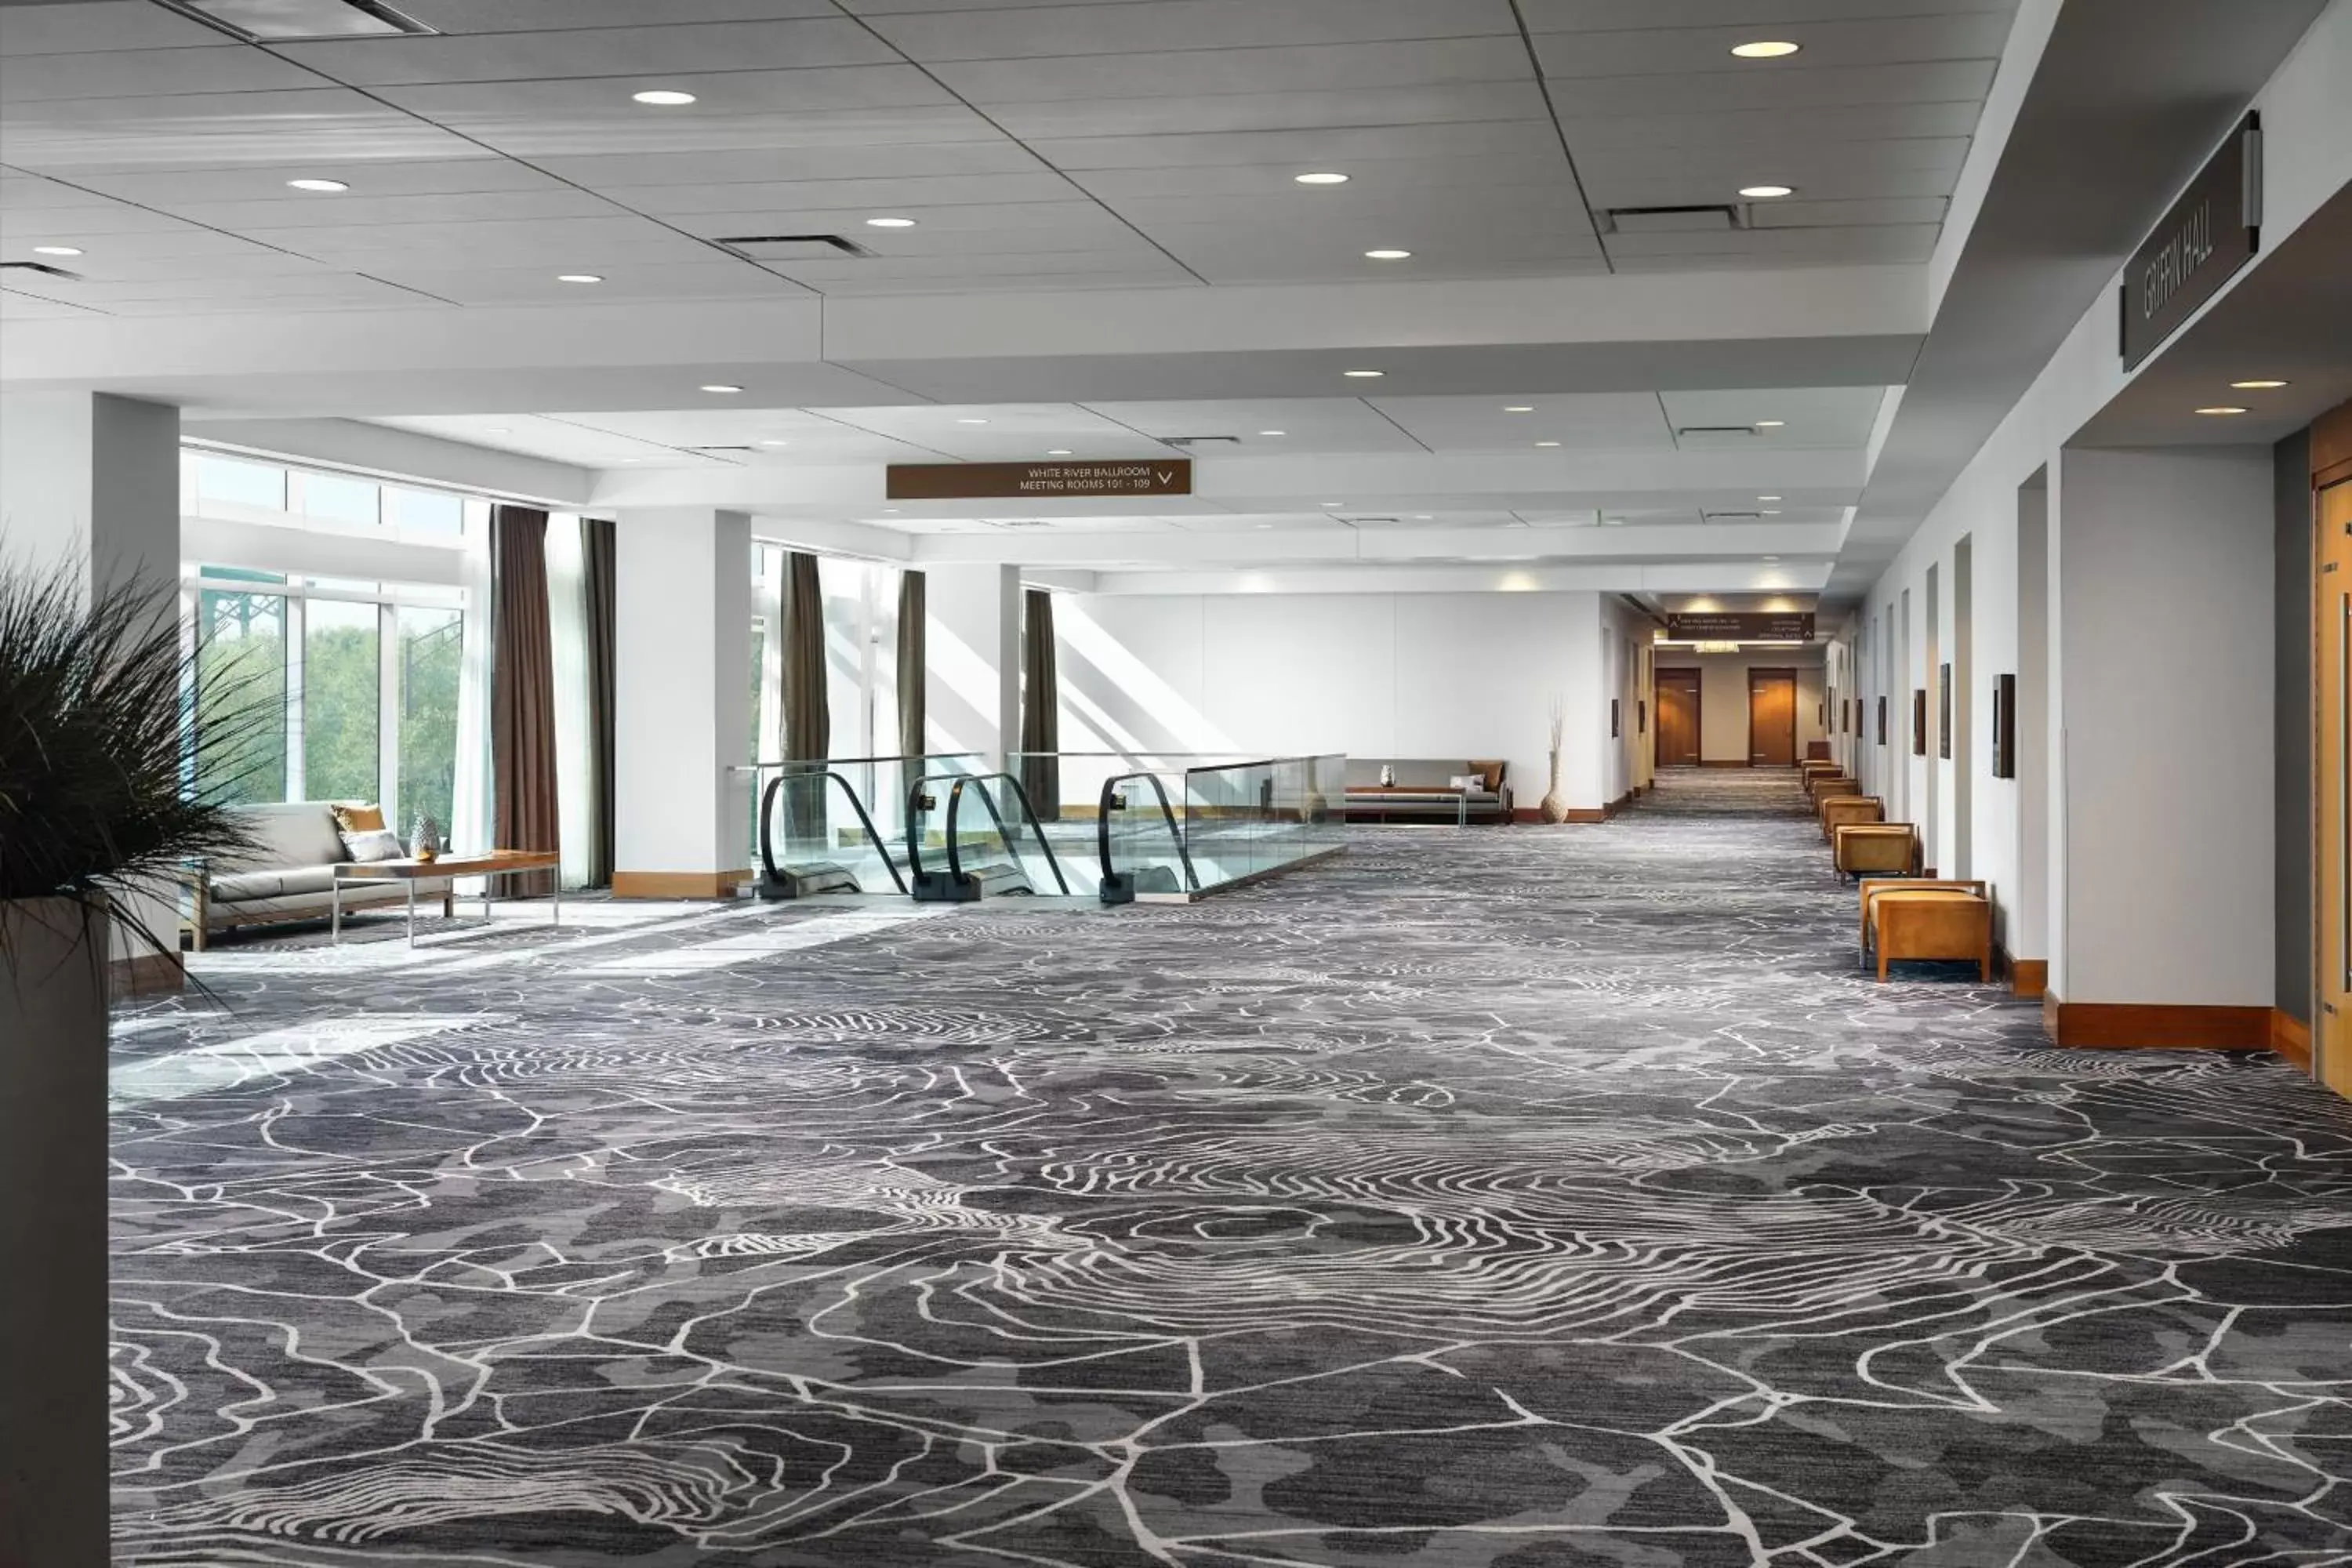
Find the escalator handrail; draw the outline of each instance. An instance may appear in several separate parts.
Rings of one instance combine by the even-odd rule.
[[[1102,878],[1107,885],[1115,873],[1111,859],[1109,826],[1115,795],[1120,785],[1135,780],[1149,782],[1153,789],[1182,868],[1187,891],[1198,894],[1201,887],[1164,784],[1156,773],[1136,772],[1110,779],[1104,784],[1098,804],[1097,826],[1097,845]]]
[[[1012,789],[1044,855],[1063,896],[1069,896],[1068,885],[1022,784],[1008,773],[981,774],[931,774],[919,779],[910,786],[907,817],[909,868],[919,880],[922,877],[919,849],[921,801],[926,784],[952,779],[944,820],[950,879],[961,880],[963,875],[958,840],[954,831],[957,813],[966,784],[1001,780]],[[1017,858],[1019,852],[991,795],[983,789],[979,795],[1007,853]]]
[[[908,887],[852,784],[839,773],[828,767],[822,770],[821,777],[840,784],[866,835],[900,894],[908,894]],[[770,783],[762,795],[760,816],[760,851],[763,868],[771,882],[781,881],[781,875],[772,854],[772,809],[774,798],[788,778],[811,777],[808,772],[792,773],[781,773]]]

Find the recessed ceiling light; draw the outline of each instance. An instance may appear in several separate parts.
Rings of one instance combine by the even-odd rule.
[[[1433,514],[1413,514],[1413,520],[1418,521],[1433,521]]]
[[[1622,518],[1609,517],[1604,517],[1601,521],[1604,526],[1622,526],[1625,521]]]
[[[1261,437],[1282,437],[1286,435],[1286,431],[1276,429],[1268,429],[1256,432]]]
[[[726,384],[705,384],[698,389],[707,394],[729,395],[740,393],[743,389],[740,385]]]
[[[2270,390],[2282,388],[2290,384],[2287,381],[2279,379],[2253,379],[2236,381],[2230,384],[2232,389],[2242,390]]]
[[[2235,405],[2212,405],[2195,409],[2196,414],[2207,416],[2236,416],[2250,412],[2246,407]]]
[[[348,184],[337,180],[322,178],[298,178],[285,182],[288,187],[306,192],[323,193],[337,193],[349,190]]]
[[[1057,448],[1048,450],[1045,455],[1055,457],[1066,457],[1074,455],[1072,449]]]
[[[1379,370],[1364,369],[1350,369],[1343,372],[1344,376],[1351,378],[1378,378],[1384,375],[1384,372]]]
[[[1771,199],[1786,197],[1794,194],[1794,188],[1784,184],[1766,184],[1741,187],[1738,194],[1744,197],[1754,199]]]
[[[1799,53],[1801,46],[1794,42],[1782,40],[1759,40],[1738,44],[1729,50],[1735,57],[1754,59],[1785,58]]]
[[[761,438],[758,444],[764,447],[780,447],[790,445],[787,440],[779,438]]]
[[[1409,249],[1392,248],[1377,248],[1367,250],[1364,254],[1367,258],[1384,261],[1407,259],[1413,254]]]
[[[985,425],[989,423],[988,419],[982,417],[959,417],[955,422],[961,425],[974,426]]]
[[[1505,405],[1502,411],[1507,413],[1517,414],[1529,413],[1534,411],[1533,405]]]
[[[570,284],[597,284],[604,280],[602,275],[582,273],[558,274],[556,281]]]
[[[898,515],[901,509],[883,509],[884,515]]]
[[[637,463],[642,459],[633,457],[625,457],[619,460],[625,464],[634,464]]]
[[[1777,495],[1759,495],[1757,499],[1762,502],[1776,502],[1781,500],[1783,497]]]
[[[1319,503],[1324,509],[1337,509],[1345,504],[1340,500],[1328,500]]]
[[[1781,558],[1778,555],[1774,554],[1768,554],[1761,557],[1762,560],[1769,563],[1776,563]]]
[[[1535,443],[1538,447],[1557,447],[1561,444],[1556,440],[1542,440]]]
[[[486,427],[486,433],[494,434],[504,434],[510,433],[510,427],[499,426]]]
[[[1296,183],[1310,185],[1335,185],[1348,183],[1350,177],[1347,174],[1333,172],[1308,172],[1294,176]]]
[[[74,257],[83,255],[84,251],[80,247],[57,245],[47,245],[32,247],[34,254],[61,257]]]
[[[1260,530],[1270,530],[1274,528],[1275,524],[1268,522],[1263,522],[1254,525]]]
[[[1784,426],[1786,422],[1779,419],[1766,419],[1755,421],[1755,428],[1776,428]]]
[[[902,216],[879,216],[865,220],[867,226],[892,229],[910,228],[917,226],[917,220]]]
[[[636,92],[632,95],[635,102],[654,106],[680,106],[691,104],[697,101],[696,94],[675,89],[648,89]]]
[[[1759,515],[1766,516],[1775,516],[1781,515],[1781,512],[1776,509],[1764,509]]]

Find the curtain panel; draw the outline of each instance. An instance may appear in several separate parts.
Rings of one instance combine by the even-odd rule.
[[[908,569],[900,573],[897,630],[896,673],[898,725],[898,750],[901,755],[910,757],[925,754],[927,721],[927,595],[925,574]],[[903,776],[911,780],[919,770],[908,770]]]
[[[785,655],[783,667],[784,758],[791,760],[821,761],[829,755],[831,732],[824,623],[818,557],[793,551],[786,554],[783,590]],[[785,791],[785,828],[794,844],[823,837],[826,800],[822,785],[801,785]]]
[[[1021,770],[1021,782],[1041,823],[1058,820],[1060,814],[1059,783],[1058,740],[1058,677],[1052,595],[1034,588],[1025,594],[1023,632],[1021,749],[1024,755]]]
[[[492,847],[554,850],[560,843],[554,683],[545,545],[548,514],[541,510],[499,505],[491,513],[495,644],[493,652],[490,728],[493,781]],[[506,893],[542,898],[552,892],[554,873],[533,872],[507,879]]]
[[[585,624],[591,735],[591,774],[594,795],[588,861],[591,887],[609,887],[614,865],[614,822],[615,692],[615,639],[614,522],[609,519],[581,519],[586,611]]]

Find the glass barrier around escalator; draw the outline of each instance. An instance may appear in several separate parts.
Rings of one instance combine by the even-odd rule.
[[[1345,842],[1340,812],[1345,766],[1343,754],[1328,753],[1198,765],[1185,769],[1183,815],[1186,849],[1202,892],[1331,854]]]
[[[909,889],[901,854],[908,793],[900,782],[931,774],[951,778],[972,773],[980,760],[970,753],[944,753],[923,757],[872,757],[761,763],[733,770],[751,776],[755,891],[764,899],[797,898],[824,893],[906,894]]]
[[[911,896],[918,901],[969,901],[985,897],[1046,893],[1067,896],[1072,888],[1020,780],[1010,773],[933,775],[918,779],[908,789],[906,843]]]

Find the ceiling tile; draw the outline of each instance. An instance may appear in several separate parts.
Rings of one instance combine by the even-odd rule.
[[[551,184],[547,189],[378,196],[350,194],[329,200],[182,203],[168,209],[193,222],[257,237],[270,231],[411,224],[453,225],[478,220],[509,222],[617,216],[614,205],[593,194]]]
[[[409,195],[560,189],[561,183],[537,171],[468,144],[459,143],[468,155],[446,161],[336,163],[324,159],[215,169],[191,168],[164,172],[76,174],[76,179],[112,196],[171,211],[181,204],[260,203],[328,210],[345,197],[293,190],[286,182],[298,178],[327,177],[345,181],[357,199]]]
[[[1675,441],[1657,396],[1643,392],[1511,395],[1372,398],[1373,405],[1433,451],[1525,451],[1539,441],[1557,441],[1563,450],[1653,451],[1672,449]],[[1507,412],[1517,405],[1530,409],[1527,414]]]
[[[2009,13],[2014,9],[2014,0],[1518,0],[1518,9],[1534,33],[1778,26],[1781,24],[1876,20],[1884,17],[1980,12]]]
[[[1756,259],[1801,259],[1816,263],[1924,261],[1932,251],[1939,226],[1926,224],[1854,227],[1823,227],[1653,234],[1611,234],[1603,239],[1611,258],[1727,255]]]
[[[1757,37],[1753,24],[1621,31],[1539,32],[1532,35],[1537,56],[1547,77],[1573,82],[1584,79],[1699,73],[1718,79],[1735,76],[1801,78],[1826,68],[1874,67],[1926,61],[1998,60],[2005,44],[2011,18],[2004,12],[1965,13],[1813,23],[1802,28],[1802,53],[1779,61],[1742,62],[1730,56],[1731,47]]]
[[[977,104],[1028,103],[1118,97],[1167,97],[1302,91],[1383,91],[1404,87],[1531,79],[1532,71],[1523,42],[1515,36],[1255,49],[1222,48],[1090,57],[1082,70],[1072,70],[1066,58],[936,65],[934,74],[959,96]]]
[[[551,174],[593,189],[661,184],[685,188],[727,184],[874,179],[1040,172],[1046,166],[1030,152],[974,121],[974,139],[860,145],[840,142],[673,153],[577,156],[553,153],[535,158],[535,164]]]
[[[1026,142],[1109,136],[1192,134],[1356,126],[1368,115],[1361,93],[1300,91],[1126,99],[1096,98],[1049,103],[994,106],[990,116],[1008,132]],[[1501,121],[1541,122],[1549,133],[1549,114],[1541,90],[1532,80],[1467,85],[1409,87],[1383,93],[1376,117],[1385,125]]]
[[[1159,0],[1153,4],[977,8],[917,14],[898,9],[893,0],[845,0],[845,5],[910,58],[923,62],[1111,54],[1196,48],[1208,39],[1223,50],[1393,39],[1517,34],[1517,26],[1507,0]]]
[[[504,82],[533,87],[561,79],[606,79],[600,88],[625,102],[636,84],[687,87],[721,113],[739,87],[767,93],[764,84],[737,82],[738,76],[787,69],[809,70],[893,63],[899,58],[857,23],[837,16],[792,20],[696,24],[664,17],[659,26],[370,39],[282,45],[278,53],[342,81],[360,86]],[[635,113],[676,114],[677,110],[629,104]]]
[[[258,162],[276,165],[298,157],[332,162],[465,157],[478,151],[460,137],[343,88],[304,90],[45,101],[27,105],[0,102],[0,128],[11,163],[32,172],[126,171],[163,168],[215,168]]]
[[[529,32],[625,26],[641,23],[648,16],[645,0],[401,0],[401,11],[442,34]],[[829,0],[662,0],[658,16],[665,24],[691,24],[838,16],[839,11]]]
[[[0,56],[61,55],[74,52],[179,47],[219,47],[228,42],[219,31],[142,0],[94,0],[90,3],[11,5],[5,27],[0,27]]]
[[[1979,116],[1980,101],[1972,98],[1940,101],[1818,105],[1722,111],[1631,112],[1589,115],[1575,113],[1572,96],[1564,94],[1560,130],[1580,160],[1593,153],[1609,150],[1637,152],[1692,147],[1745,150],[1806,148],[1832,143],[1905,138],[1969,138]]]
[[[1482,157],[1493,154],[1532,155],[1559,148],[1559,138],[1548,116],[1425,124],[1352,125],[1195,134],[1120,134],[1031,139],[1032,150],[1055,167],[1071,170],[1149,169],[1242,165],[1285,165],[1295,171],[1324,169],[1353,170],[1365,161],[1388,158]]]
[[[1995,62],[1986,59],[1854,68],[1819,68],[1782,71],[1695,71],[1669,75],[1586,78],[1565,84],[1553,95],[1564,119],[1606,114],[1716,113],[1753,109],[1806,110],[1863,104],[1949,102],[1981,103],[1991,79]]]
[[[1034,203],[1082,199],[1085,193],[1061,174],[1040,170],[1026,172],[689,184],[610,185],[598,187],[601,194],[632,209],[677,220],[699,213],[846,209],[891,214],[940,206]]]
[[[413,262],[373,257],[365,268],[370,276],[467,306],[520,304],[582,305],[654,300],[755,299],[805,296],[807,289],[771,271],[737,260],[660,264],[600,263],[580,268],[604,278],[600,285],[564,284],[551,267],[496,267],[464,265],[461,258],[440,255]]]
[[[1199,456],[1239,455],[1259,457],[1324,453],[1409,452],[1420,449],[1413,438],[1364,400],[1354,398],[1101,402],[1087,405],[1098,415],[1157,437],[1234,435],[1239,444],[1201,448]]]
[[[258,49],[238,47],[215,35],[215,40],[227,47],[122,49],[103,52],[0,57],[0,98],[16,104],[55,100],[222,93],[314,88],[320,84],[313,74]],[[12,19],[24,12],[14,6],[6,12]]]

